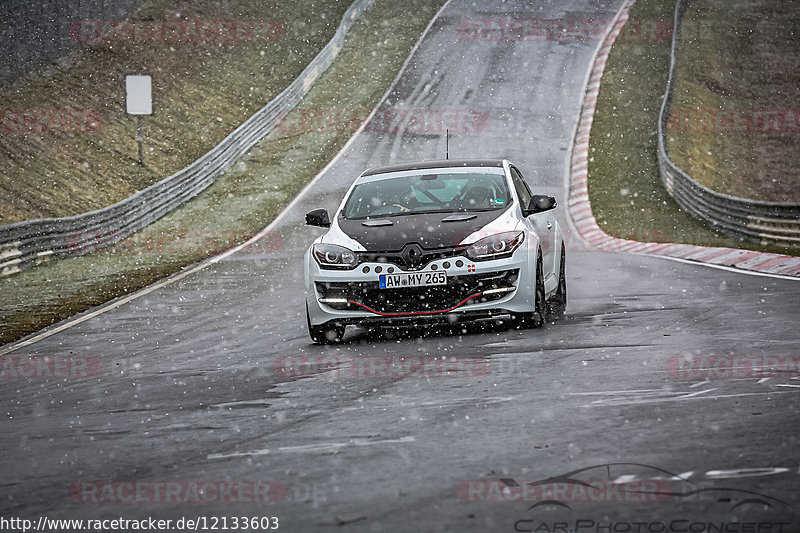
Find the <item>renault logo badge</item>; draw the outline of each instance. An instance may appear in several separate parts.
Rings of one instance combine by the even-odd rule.
[[[415,267],[420,266],[423,260],[423,251],[421,247],[417,244],[408,244],[402,249],[401,255],[405,262],[408,266]]]

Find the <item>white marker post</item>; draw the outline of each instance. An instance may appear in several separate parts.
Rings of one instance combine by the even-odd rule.
[[[152,115],[152,83],[151,76],[147,75],[126,75],[126,109],[128,114],[137,116],[138,163],[143,164],[143,146],[142,123],[142,115]]]

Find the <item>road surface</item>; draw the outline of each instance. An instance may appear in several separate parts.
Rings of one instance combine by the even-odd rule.
[[[651,257],[570,249],[568,256],[569,303],[566,319],[539,330],[511,331],[500,328],[415,332],[384,339],[350,331],[349,342],[338,346],[312,346],[306,333],[301,262],[302,251],[320,230],[302,225],[303,214],[315,207],[335,208],[350,182],[366,167],[443,156],[446,142],[440,133],[363,132],[275,226],[286,242],[278,252],[247,248],[202,270],[3,357],[87,357],[102,360],[102,373],[86,379],[3,380],[2,516],[64,518],[278,517],[284,531],[535,531],[556,531],[566,527],[587,531],[671,531],[701,531],[694,524],[763,522],[760,531],[798,531],[800,507],[800,383],[796,376],[721,375],[708,379],[675,371],[676,357],[742,356],[750,359],[797,355],[800,284]],[[434,23],[381,109],[477,110],[490,116],[486,130],[451,134],[451,157],[507,157],[519,166],[535,190],[564,200],[567,155],[596,41],[564,42],[557,39],[498,42],[464,40],[455,29],[461,20],[513,15],[525,19],[612,19],[622,2],[587,1],[452,1]],[[266,504],[214,499],[214,487],[251,481],[272,482]],[[393,357],[435,365],[444,359],[461,370],[455,377],[434,371],[425,379],[409,374],[386,375],[381,366]],[[539,492],[524,483],[583,470],[569,478],[595,483],[596,491],[569,482]],[[205,482],[211,503],[194,503],[190,486]],[[607,481],[631,481],[646,494],[618,490]],[[180,488],[171,497],[156,491],[161,481]],[[296,366],[325,357],[331,368]],[[356,378],[344,371],[357,363],[365,370]]]

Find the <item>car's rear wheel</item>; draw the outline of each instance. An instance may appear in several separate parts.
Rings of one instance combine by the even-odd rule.
[[[313,342],[320,344],[333,344],[341,342],[344,336],[345,330],[345,326],[334,323],[327,323],[321,326],[313,326],[310,321],[310,316],[306,305],[307,325],[309,334]]]
[[[540,253],[537,259],[535,294],[535,307],[533,312],[525,313],[516,313],[512,315],[513,324],[515,329],[538,328],[542,326],[546,319],[546,306],[545,293],[543,279],[543,270],[541,254]]]
[[[561,255],[558,287],[556,292],[548,301],[548,317],[554,319],[559,319],[563,317],[567,304],[567,286],[565,269],[566,257],[564,244],[562,242],[561,249]]]

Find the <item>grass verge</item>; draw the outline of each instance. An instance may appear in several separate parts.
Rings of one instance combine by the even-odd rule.
[[[4,296],[0,303],[0,344],[10,342],[78,312],[143,287],[190,264],[212,255],[220,249],[241,242],[267,225],[299,191],[340,149],[353,133],[350,128],[325,128],[300,132],[277,128],[256,145],[218,181],[194,199],[151,225],[142,233],[106,251],[57,261],[0,279],[0,290]],[[400,3],[389,0],[377,0],[373,6],[354,27],[336,61],[317,82],[298,107],[285,119],[292,124],[305,123],[309,110],[366,110],[374,107],[388,87],[422,31],[445,0],[416,0]],[[199,246],[190,241],[195,233],[222,237],[209,244]],[[157,242],[162,236],[171,241],[168,252]]]
[[[668,146],[672,160],[696,180],[713,190],[740,197],[779,202],[800,202],[800,111],[796,107],[800,90],[800,41],[796,38],[800,31],[800,3],[774,0],[705,0],[692,2],[684,16],[680,36],[674,98],[668,130]]]
[[[588,187],[593,213],[600,227],[611,236],[658,242],[669,242],[738,248],[797,255],[797,250],[774,246],[766,246],[723,235],[680,209],[662,185],[657,162],[657,129],[658,115],[667,80],[671,42],[667,37],[650,41],[620,40],[615,42],[606,64],[597,102],[589,144]],[[646,20],[672,20],[675,5],[674,0],[638,0],[630,11],[630,18]]]
[[[332,37],[350,1],[330,0],[233,0],[223,3],[213,0],[147,0],[131,17],[137,42],[131,42],[121,33],[103,43],[91,21],[83,21],[85,28],[72,35],[84,44],[64,57],[0,89],[0,109],[3,121],[0,137],[0,225],[37,218],[69,216],[97,209],[117,202],[179,170],[203,155],[293,81]],[[142,166],[137,162],[136,119],[125,112],[125,74],[151,74],[153,81],[153,115],[143,117],[144,153]],[[214,24],[257,20],[266,23],[252,33],[193,36],[187,28],[214,28]],[[74,122],[68,127],[46,117],[38,123],[54,126],[44,133],[26,125],[22,113],[73,110]],[[150,21],[186,21],[187,31],[161,36],[136,33]],[[82,113],[88,111],[92,126],[87,128]]]

